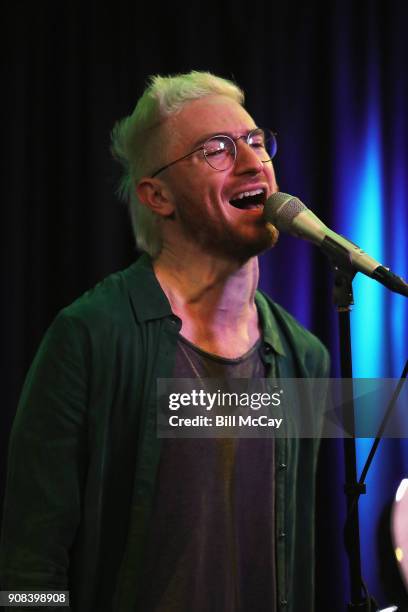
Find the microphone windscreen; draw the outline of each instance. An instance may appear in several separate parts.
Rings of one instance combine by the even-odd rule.
[[[277,192],[270,196],[265,203],[264,210],[264,218],[271,223],[281,231],[285,232],[290,232],[291,225],[294,218],[301,212],[308,209],[297,197],[281,192]]]

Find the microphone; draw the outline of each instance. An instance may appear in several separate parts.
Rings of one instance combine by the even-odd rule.
[[[360,272],[376,280],[392,291],[408,297],[408,284],[400,277],[394,274],[386,267],[366,253],[358,246],[344,237],[331,230],[310,210],[297,198],[289,194],[278,192],[269,197],[264,206],[264,217],[267,222],[271,223],[279,230],[310,241],[318,246],[337,263],[341,260],[348,267]]]

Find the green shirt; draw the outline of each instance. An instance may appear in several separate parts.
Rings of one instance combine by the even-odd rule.
[[[156,435],[156,379],[171,377],[181,322],[172,312],[168,301],[156,279],[148,256],[144,255],[126,270],[110,276],[58,314],[45,336],[27,376],[11,434],[0,560],[2,589],[70,589],[71,609],[76,612],[133,612],[137,611],[138,583],[144,556],[143,548],[150,518],[161,444]],[[312,611],[314,606],[314,499],[318,440],[276,439],[275,478],[276,551],[278,601],[285,612]],[[256,293],[256,302],[262,326],[263,341],[282,378],[328,377],[329,365],[328,353],[319,341],[261,292]],[[315,398],[304,398],[305,407],[318,422],[324,406]]]

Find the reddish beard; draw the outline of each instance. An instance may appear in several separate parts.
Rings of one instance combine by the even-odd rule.
[[[265,221],[261,216],[256,220],[257,232],[246,233],[238,228],[227,224],[216,223],[214,218],[203,214],[202,209],[198,212],[193,210],[189,205],[184,206],[180,204],[177,208],[176,214],[185,236],[201,246],[204,251],[210,253],[235,260],[243,263],[252,257],[259,255],[276,244],[279,234],[278,230],[270,224],[266,227]]]

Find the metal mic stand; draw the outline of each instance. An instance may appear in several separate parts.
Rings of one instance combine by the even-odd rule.
[[[349,562],[349,569],[351,601],[348,605],[348,610],[369,612],[372,608],[373,603],[367,593],[363,594],[362,589],[363,582],[361,572],[359,514],[358,504],[355,499],[366,492],[365,485],[360,485],[357,478],[356,447],[354,433],[355,433],[352,369],[351,339],[350,324],[350,308],[353,303],[352,280],[356,272],[342,270],[334,265],[334,274],[335,272],[333,295],[334,303],[338,312],[341,378],[345,380],[342,384],[342,403],[344,412],[343,418],[352,437],[344,439],[345,483],[344,489],[346,494],[347,518],[344,529],[344,540]]]
[[[354,411],[350,322],[350,312],[353,301],[352,281],[356,273],[352,266],[347,251],[326,238],[321,245],[322,249],[327,255],[334,270],[333,302],[338,312],[341,378],[345,380],[342,385],[343,422],[347,424],[347,431],[351,433],[351,438],[344,438],[345,484],[344,490],[346,495],[347,515],[344,531],[345,546],[349,562],[349,569],[351,601],[346,608],[350,611],[369,612],[376,609],[374,602],[369,595],[364,585],[361,573],[360,539],[358,499],[361,494],[365,492],[365,484],[359,484],[357,476]]]

